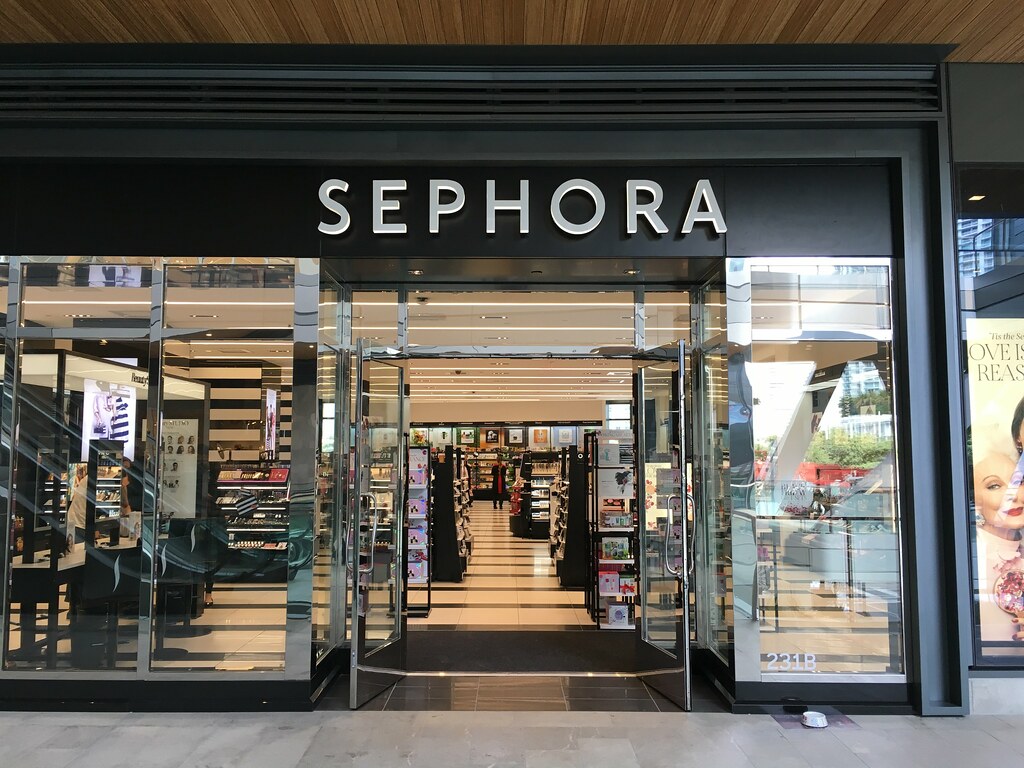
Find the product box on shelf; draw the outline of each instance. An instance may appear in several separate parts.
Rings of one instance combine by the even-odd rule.
[[[631,560],[630,547],[630,539],[627,537],[603,537],[600,543],[601,560],[620,560],[625,562]]]
[[[618,571],[600,571],[598,574],[599,594],[602,596],[616,595],[620,594],[620,575]]]
[[[606,626],[614,628],[625,628],[630,626],[630,605],[623,603],[618,603],[611,600],[606,601]]]

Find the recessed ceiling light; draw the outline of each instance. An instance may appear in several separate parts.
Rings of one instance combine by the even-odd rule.
[[[208,332],[208,333],[205,334],[206,337],[212,337],[213,335],[213,334]]]
[[[969,201],[973,202],[977,202],[982,200],[985,199],[986,195],[973,195],[968,198]]]
[[[70,318],[79,319],[86,318],[90,318],[94,316],[90,314],[84,314],[74,313],[72,314],[66,314],[65,317]]]
[[[637,275],[640,271],[636,269],[626,269],[628,270],[624,270],[624,274],[629,275]]]
[[[107,345],[108,343],[109,342],[105,339],[101,339],[100,341],[100,345]]]
[[[192,314],[191,317],[195,319],[214,319],[220,316],[216,314]]]
[[[500,320],[507,319],[507,316],[501,315],[503,316],[491,315],[493,316],[488,316],[480,316],[480,319],[485,320]]]
[[[408,270],[408,274],[414,276],[420,276],[424,274],[423,270],[418,269],[414,269],[412,270]]]

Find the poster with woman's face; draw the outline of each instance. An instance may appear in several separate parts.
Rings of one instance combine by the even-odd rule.
[[[971,428],[969,437],[975,553],[978,617],[977,633],[981,641],[981,656],[994,660],[1004,656],[1024,660],[1024,642],[1015,638],[1022,628],[1015,620],[1024,615],[1024,555],[1022,549],[1024,530],[1024,339],[1024,320],[983,318],[969,318],[966,323],[970,418]]]

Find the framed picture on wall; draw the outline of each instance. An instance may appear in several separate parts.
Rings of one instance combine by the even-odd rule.
[[[493,428],[490,428],[485,430],[484,442],[489,443],[499,443],[499,433],[497,429]]]
[[[477,446],[478,430],[474,427],[461,427],[457,429],[458,439],[458,444],[465,446]]]
[[[508,428],[506,434],[508,445],[523,445],[525,441],[525,430],[521,426],[516,428]]]
[[[430,446],[436,448],[442,448],[448,445],[453,445],[453,440],[452,429],[445,427],[433,427],[429,429]]]
[[[568,446],[573,445],[576,441],[576,429],[573,427],[555,427],[555,443],[560,446]]]
[[[540,447],[542,448],[550,446],[550,427],[532,427],[530,431],[530,445],[533,447]]]

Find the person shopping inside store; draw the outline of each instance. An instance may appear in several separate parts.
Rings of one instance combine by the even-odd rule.
[[[504,503],[508,496],[504,464],[500,459],[491,467],[492,477],[493,509],[503,509]]]

